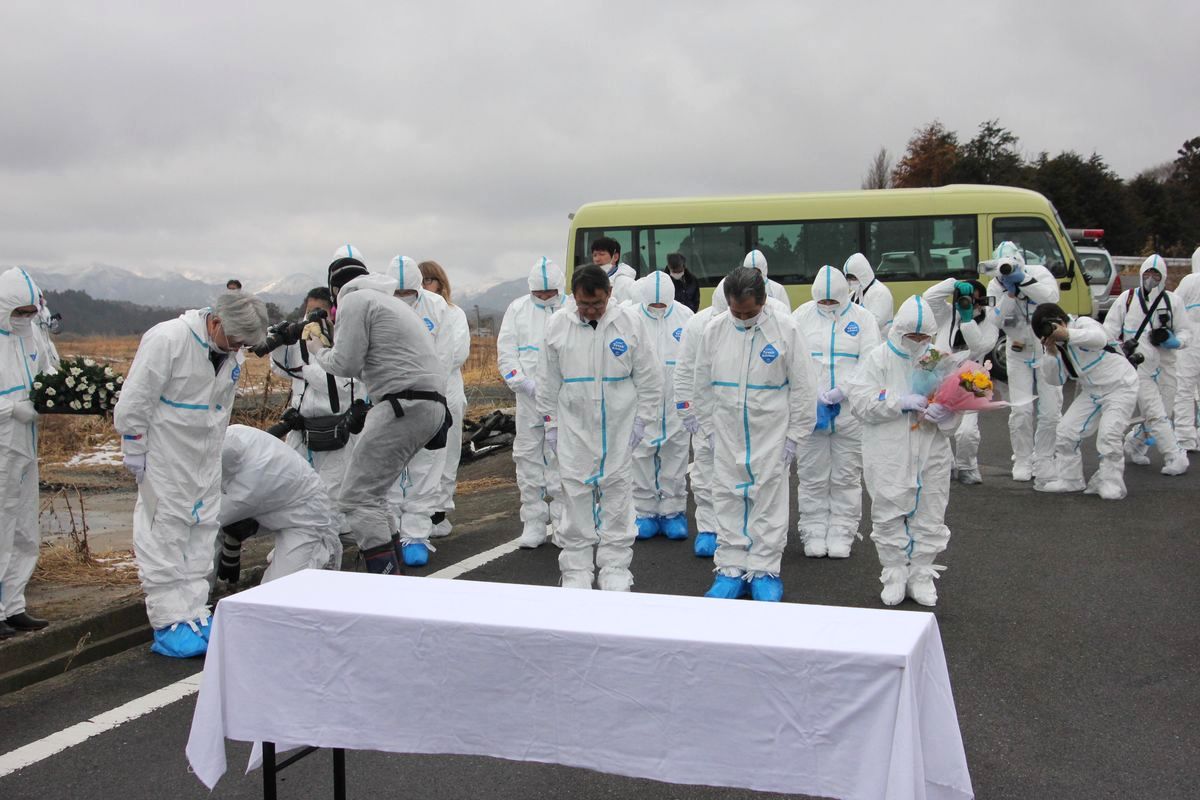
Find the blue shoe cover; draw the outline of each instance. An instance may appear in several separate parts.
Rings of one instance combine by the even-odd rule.
[[[752,599],[757,601],[780,602],[783,596],[783,584],[779,577],[763,575],[753,578],[750,582],[750,590]]]
[[[712,558],[716,552],[717,546],[717,536],[715,532],[698,532],[694,541],[694,553],[697,557],[704,558]]]
[[[736,599],[746,596],[748,588],[747,583],[741,576],[736,577],[718,574],[709,590],[705,593],[704,597],[728,599]]]
[[[413,567],[425,566],[429,560],[429,550],[426,544],[422,542],[410,542],[402,545],[402,555],[405,565]]]
[[[685,513],[678,513],[676,514],[659,518],[659,525],[660,529],[669,540],[684,540],[688,538],[688,523]]]
[[[659,533],[659,523],[658,518],[652,517],[637,517],[636,522],[637,534],[636,532],[637,539],[648,539],[653,537]]]
[[[189,624],[185,622],[175,624],[169,627],[155,630],[153,636],[152,652],[162,655],[175,658],[190,658],[206,654],[208,642],[202,635],[192,630]]]

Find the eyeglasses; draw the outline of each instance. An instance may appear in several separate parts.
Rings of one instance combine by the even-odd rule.
[[[586,303],[576,302],[577,308],[582,309],[599,311],[605,308],[607,304],[607,300],[599,302]]]
[[[435,277],[424,277],[422,281],[422,285],[438,284],[440,285],[439,279]]]

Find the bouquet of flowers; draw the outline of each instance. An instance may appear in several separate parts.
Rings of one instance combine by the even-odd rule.
[[[89,358],[77,357],[62,361],[57,373],[44,372],[35,377],[30,399],[39,413],[49,414],[103,415],[111,412],[117,402],[124,380],[123,376]]]
[[[955,413],[990,410],[1007,407],[1007,403],[994,399],[994,387],[989,374],[989,365],[981,365],[968,360],[963,362],[946,375],[935,390],[928,395],[930,404],[938,404]]]

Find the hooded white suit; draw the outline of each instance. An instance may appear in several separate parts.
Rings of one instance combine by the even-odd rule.
[[[839,413],[827,426],[816,430],[799,447],[796,458],[798,523],[797,527],[807,555],[846,557],[858,532],[862,508],[861,496],[862,462],[861,422],[851,414],[843,396],[831,405],[839,405]],[[830,266],[823,266],[818,272],[812,287],[813,299],[796,310],[792,317],[808,345],[813,364],[819,404],[822,396],[843,394],[864,357],[880,344],[877,321],[869,310],[850,301],[849,287],[843,273]],[[836,306],[821,305],[818,300],[835,299]]]
[[[1160,256],[1152,255],[1143,262],[1139,272],[1139,286],[1124,291],[1113,303],[1104,321],[1104,326],[1110,338],[1119,341],[1133,340],[1150,310],[1151,318],[1142,331],[1136,352],[1143,355],[1145,361],[1136,368],[1139,380],[1138,405],[1145,422],[1127,437],[1125,446],[1134,463],[1149,464],[1147,438],[1152,437],[1165,462],[1164,474],[1182,474],[1188,468],[1186,452],[1177,442],[1171,418],[1175,407],[1177,354],[1175,349],[1152,344],[1151,337],[1156,329],[1172,329],[1180,353],[1186,352],[1192,338],[1185,302],[1174,292],[1166,290],[1167,268]],[[1141,285],[1146,273],[1155,269],[1162,277],[1161,283],[1148,294]]]
[[[122,450],[129,455],[145,454],[146,464],[134,510],[133,541],[150,624],[155,629],[198,620],[202,626],[209,617],[207,601],[219,523],[221,450],[243,364],[242,351],[227,354],[216,369],[210,356],[214,351],[207,332],[209,309],[185,312],[181,317],[155,325],[142,338],[114,411],[114,426],[122,436]]]
[[[10,314],[16,308],[29,305],[37,306],[40,293],[28,274],[23,269],[11,268],[0,275],[0,621],[25,612],[25,588],[36,564],[39,550],[38,500],[37,425],[30,398],[34,380],[44,367],[43,353],[39,348],[35,317],[14,321]]]
[[[995,249],[994,258],[1009,258],[1023,270],[1026,278],[1014,295],[1010,295],[1000,281],[994,277],[987,285],[987,295],[997,299],[991,313],[995,322],[1006,334],[1006,360],[1010,398],[1014,405],[1010,410],[1009,423],[1014,479],[1024,481],[1040,474],[1044,466],[1049,471],[1054,450],[1055,432],[1062,414],[1062,386],[1039,384],[1038,370],[1042,349],[1029,324],[1036,308],[1041,303],[1058,303],[1059,287],[1054,275],[1044,265],[1024,263],[1023,251],[1011,242],[1004,242]]]
[[[547,523],[560,527],[563,510],[557,455],[545,446],[545,427],[537,408],[537,379],[539,356],[543,346],[545,332],[552,315],[563,306],[565,291],[565,276],[560,266],[543,256],[532,267],[528,281],[530,292],[555,290],[559,292],[552,300],[542,301],[530,294],[523,295],[512,302],[504,314],[497,341],[498,368],[503,379],[516,396],[516,434],[512,450],[520,496],[520,516],[524,524],[523,545],[535,548],[545,540]]]
[[[979,312],[968,322],[961,322],[958,310],[954,305],[956,278],[947,278],[925,291],[922,296],[928,302],[939,330],[933,346],[945,353],[966,351],[969,359],[981,364],[996,346],[999,331],[989,308]],[[968,412],[963,415],[955,435],[955,467],[962,483],[981,483],[977,457],[981,438],[977,412]]]
[[[1040,367],[1043,383],[1063,386],[1068,379],[1076,380],[1078,388],[1076,397],[1057,426],[1055,455],[1049,481],[1035,488],[1054,492],[1081,491],[1114,500],[1125,498],[1123,437],[1136,403],[1138,392],[1137,372],[1112,341],[1104,326],[1090,317],[1079,317],[1068,322],[1069,340],[1058,348],[1060,352],[1042,356]],[[1099,459],[1099,469],[1085,485],[1081,449],[1083,441],[1095,433]]]
[[[945,549],[951,532],[943,521],[949,496],[952,455],[948,434],[958,422],[954,414],[940,426],[921,419],[917,412],[904,410],[904,400],[913,394],[913,375],[928,347],[916,347],[903,336],[909,333],[937,334],[937,326],[928,303],[921,296],[911,296],[898,309],[885,342],[866,356],[847,389],[852,413],[864,423],[862,436],[865,486],[871,498],[872,537],[883,569],[881,579],[887,593],[891,587],[923,584],[931,589],[935,575],[934,558]]]
[[[852,277],[857,281],[850,300],[869,309],[876,318],[881,337],[885,337],[892,322],[894,310],[894,303],[891,291],[885,284],[877,279],[870,263],[864,255],[857,252],[848,258],[843,267],[843,272],[848,279]]]
[[[789,507],[788,467],[784,459],[788,440],[799,448],[811,434],[815,423],[816,391],[808,347],[792,319],[767,302],[756,321],[748,324],[726,312],[712,318],[704,329],[694,381],[695,402],[703,436],[714,437],[712,492],[718,539],[714,563],[721,575],[752,580],[760,576],[779,576],[786,539]]]
[[[667,272],[655,271],[635,283],[642,302],[635,308],[646,331],[648,340],[653,344],[663,377],[662,402],[655,427],[647,429],[645,439],[634,449],[633,460],[634,481],[633,490],[635,510],[638,518],[663,518],[686,514],[687,506],[686,472],[688,463],[690,434],[683,428],[674,406],[674,374],[682,348],[683,330],[694,314],[690,309],[674,301],[675,288]],[[666,303],[665,309],[651,308],[653,303]]]
[[[274,533],[274,555],[262,578],[263,583],[306,569],[321,569],[336,557],[339,562],[342,550],[339,538],[340,518],[333,511],[332,502],[319,476],[294,449],[264,431],[235,423],[227,428],[222,450],[222,496],[219,519],[221,527],[252,518],[264,528]]]
[[[611,298],[619,304],[635,306],[640,303],[640,297],[635,285],[637,280],[637,274],[631,266],[623,262],[608,265],[607,270],[612,288],[611,293]]]
[[[762,252],[756,249],[746,255],[742,266],[755,269],[762,273],[767,286],[767,295],[770,300],[778,303],[782,306],[781,311],[791,313],[791,303],[790,298],[784,286],[768,277],[768,262]],[[714,298],[719,297],[724,298],[724,277],[718,283],[714,291]]]
[[[557,312],[546,327],[537,376],[537,407],[547,431],[555,430],[565,513],[557,537],[562,550],[559,561],[564,586],[589,589],[597,566],[601,588],[627,591],[633,581],[630,567],[635,529],[632,495],[632,453],[630,445],[637,417],[649,432],[656,428],[661,407],[662,376],[653,345],[636,315],[641,310],[619,305],[612,296],[594,330],[572,307]]]
[[[1196,395],[1200,389],[1200,347],[1193,346],[1185,349],[1177,355],[1177,384],[1174,419],[1176,436],[1181,447],[1190,451],[1200,451],[1200,437],[1196,434],[1199,409]],[[1181,279],[1175,291],[1183,304],[1189,327],[1193,333],[1200,330],[1200,246],[1191,256],[1192,273]]]

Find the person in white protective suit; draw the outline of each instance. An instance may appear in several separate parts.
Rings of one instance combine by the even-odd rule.
[[[1177,351],[1182,352],[1191,345],[1193,336],[1183,300],[1174,292],[1165,289],[1167,267],[1160,256],[1153,255],[1145,259],[1140,269],[1138,286],[1124,291],[1114,301],[1103,323],[1110,338],[1121,342],[1123,348],[1142,358],[1136,369],[1139,379],[1138,406],[1144,421],[1127,434],[1124,445],[1125,455],[1135,464],[1146,465],[1150,463],[1148,449],[1150,444],[1156,445],[1165,460],[1160,474],[1174,476],[1186,473],[1189,463],[1186,451],[1177,441],[1172,420],[1175,407]]]
[[[452,369],[447,380],[447,403],[453,421],[447,437],[443,470],[438,491],[437,510],[431,517],[432,528],[430,538],[444,538],[452,532],[452,524],[447,515],[455,509],[454,499],[462,450],[462,429],[467,404],[462,373],[462,367],[470,354],[471,334],[466,314],[461,307],[453,303],[449,279],[441,265],[434,261],[423,261],[418,264],[422,277],[422,289],[440,295],[447,305],[447,311],[443,319],[440,337],[445,337],[450,343],[447,348],[451,355],[450,362]]]
[[[592,265],[577,267],[573,279],[574,307],[555,314],[546,328],[537,380],[537,407],[545,425],[546,444],[558,456],[565,509],[558,537],[563,587],[591,589],[595,567],[599,568],[598,585],[601,590],[628,591],[634,581],[630,569],[635,529],[632,496],[632,452],[657,421],[661,406],[662,376],[652,343],[636,315],[638,310],[612,302],[609,280],[602,267]]]
[[[791,314],[791,301],[784,286],[768,278],[768,265],[767,260],[760,250],[755,249],[746,255],[743,262],[743,267],[756,269],[762,274],[766,283],[769,304],[775,306],[785,314]],[[714,291],[714,297],[724,294],[724,277],[717,285]]]
[[[445,396],[446,372],[440,364],[428,328],[407,304],[395,297],[397,278],[369,273],[360,258],[336,255],[329,274],[330,290],[335,299],[336,331],[333,347],[327,349],[318,338],[309,339],[310,352],[322,369],[339,377],[361,379],[365,394],[373,401],[356,444],[352,451],[337,504],[371,573],[398,574],[402,547],[388,503],[389,491],[414,456],[448,428]]]
[[[935,348],[944,353],[966,353],[966,357],[982,365],[997,343],[999,331],[988,304],[985,287],[977,281],[947,278],[926,290],[923,294],[933,313],[938,331],[934,344]],[[978,464],[978,450],[981,436],[978,421],[978,412],[965,412],[955,433],[955,459],[954,470],[960,483],[970,485],[983,483]]]
[[[1186,450],[1194,452],[1200,451],[1200,438],[1197,433],[1197,425],[1200,420],[1200,349],[1194,341],[1192,346],[1182,350],[1176,355],[1177,383],[1174,414],[1175,432],[1180,446]],[[1200,246],[1191,256],[1192,272],[1181,280],[1175,291],[1183,305],[1189,328],[1194,333],[1200,330]]]
[[[222,449],[221,501],[219,518],[222,534],[216,578],[236,584],[240,573],[240,554],[242,543],[261,529],[274,532],[274,552],[261,581],[265,583],[305,569],[321,569],[332,563],[339,567],[341,558],[340,523],[322,480],[302,456],[286,444],[262,430],[235,423],[227,429]]]
[[[516,396],[516,433],[512,449],[520,498],[520,515],[523,525],[519,546],[525,549],[539,548],[549,536],[551,527],[560,529],[563,511],[561,483],[559,477],[557,456],[545,445],[545,427],[537,408],[538,383],[537,378],[538,364],[547,326],[553,314],[563,306],[565,293],[565,276],[561,267],[544,256],[531,267],[528,279],[529,292],[513,301],[506,310],[500,328],[497,341],[498,368],[503,379]]]
[[[649,539],[661,533],[671,540],[684,540],[688,536],[686,475],[688,465],[690,434],[683,427],[674,407],[673,375],[680,354],[684,327],[693,315],[692,310],[674,301],[675,286],[667,272],[656,271],[637,281],[641,302],[636,310],[654,348],[663,378],[662,406],[657,416],[657,424],[633,451],[633,492],[638,539]]]
[[[673,377],[675,406],[682,426],[692,437],[693,463],[689,473],[692,494],[695,505],[696,535],[692,550],[697,557],[712,558],[717,550],[717,522],[713,506],[712,492],[713,470],[713,451],[708,437],[701,434],[695,406],[695,375],[705,328],[712,318],[726,312],[728,308],[724,292],[713,294],[711,305],[695,314],[684,328],[682,346]]]
[[[59,334],[62,328],[61,315],[52,312],[45,300],[44,295],[39,292],[38,303],[38,312],[34,325],[35,340],[40,358],[42,362],[41,371],[50,374],[57,373],[61,363],[60,356],[51,336]]]
[[[1082,491],[1109,500],[1125,499],[1123,436],[1138,399],[1138,375],[1100,322],[1088,317],[1072,318],[1056,304],[1048,303],[1040,305],[1033,318],[1035,331],[1046,334],[1040,342],[1045,353],[1039,367],[1044,382],[1063,386],[1068,379],[1076,381],[1078,389],[1075,399],[1062,417],[1056,432],[1055,456],[1049,480],[1034,487],[1039,491],[1057,493]],[[1082,462],[1082,443],[1095,433],[1100,466],[1090,480],[1085,483]]]
[[[848,558],[858,533],[862,510],[862,457],[861,424],[851,413],[841,413],[846,399],[845,389],[864,357],[881,343],[877,323],[871,311],[850,301],[849,286],[842,272],[829,265],[820,268],[812,285],[812,300],[800,306],[791,316],[808,347],[816,380],[817,398],[817,424],[813,434],[800,444],[796,460],[798,521],[797,528],[806,557]]]
[[[220,294],[212,308],[185,312],[181,317],[155,325],[143,336],[114,410],[114,426],[121,435],[125,467],[133,474],[139,486],[133,521],[133,544],[148,615],[154,634],[153,652],[172,657],[189,657],[205,653],[210,632],[208,598],[220,508],[221,450],[243,364],[242,348],[259,344],[266,337],[267,311],[261,300],[239,291]]]
[[[592,242],[591,249],[592,263],[603,268],[608,276],[612,287],[611,297],[616,302],[623,305],[636,305],[641,302],[635,286],[637,278],[636,271],[630,266],[620,261],[621,252],[619,242],[609,237],[601,237]]]
[[[44,354],[36,331],[39,293],[37,286],[23,269],[13,268],[0,274],[0,639],[10,638],[19,632],[43,629],[47,622],[28,613],[25,602],[25,588],[36,565],[40,546],[37,444],[37,413],[31,399],[36,376],[44,369]]]
[[[388,502],[401,538],[401,552],[405,566],[425,566],[434,548],[429,541],[434,525],[432,518],[440,509],[440,488],[445,466],[447,448],[443,447],[435,450],[421,449],[413,456],[388,493]],[[423,278],[416,261],[406,256],[397,256],[392,259],[387,275],[396,281],[395,295],[417,314],[432,341],[439,366],[449,387],[451,376],[465,360],[469,346],[469,334],[465,337],[448,322],[448,306],[441,296],[422,288]]]
[[[887,285],[877,279],[868,259],[862,253],[854,253],[844,263],[842,270],[849,283],[852,301],[867,308],[876,318],[881,338],[886,337],[893,319],[894,307],[893,295]]]
[[[871,499],[872,536],[881,566],[881,601],[890,607],[901,603],[907,595],[921,605],[932,606],[938,601],[934,580],[943,567],[934,565],[935,557],[946,548],[951,533],[944,520],[949,496],[952,460],[949,436],[959,423],[959,415],[938,404],[930,404],[926,396],[913,390],[913,377],[921,359],[929,352],[938,328],[928,302],[918,295],[907,298],[897,311],[885,343],[864,357],[847,390],[851,410],[863,423],[864,482]]]
[[[321,369],[310,356],[305,340],[278,348],[270,354],[273,373],[292,381],[291,395],[289,407],[295,409],[302,419],[332,416],[347,413],[353,399],[361,399],[361,390],[356,393],[353,380],[333,376]],[[331,498],[339,495],[355,436],[346,446],[339,449],[315,451],[309,447],[307,434],[304,430],[294,428],[288,432],[285,441],[310,464],[320,477]],[[332,311],[332,299],[326,287],[317,287],[309,292],[305,300],[304,312],[306,316],[315,310]],[[321,323],[327,331],[332,329],[332,322],[328,318]],[[324,343],[331,344],[331,337]]]
[[[1042,467],[1048,468],[1053,456],[1055,435],[1062,408],[1062,385],[1041,385],[1038,376],[1038,366],[1042,351],[1029,323],[1039,303],[1057,303],[1059,298],[1058,282],[1045,265],[1026,263],[1023,250],[1016,243],[1005,241],[996,248],[988,272],[993,276],[987,287],[988,296],[995,298],[992,316],[997,325],[1006,335],[1006,368],[1011,402],[1009,426],[1013,465],[1011,474],[1013,480],[1023,482],[1034,480]]]
[[[789,505],[788,472],[799,448],[812,433],[816,420],[816,390],[808,348],[792,317],[767,304],[765,279],[759,270],[741,267],[726,276],[723,287],[730,310],[710,320],[704,331],[694,381],[696,409],[702,435],[709,437],[713,448],[713,502],[717,523],[718,546],[713,560],[717,575],[705,596],[734,599],[749,593],[754,600],[779,602],[782,598],[781,562],[787,536]]]

